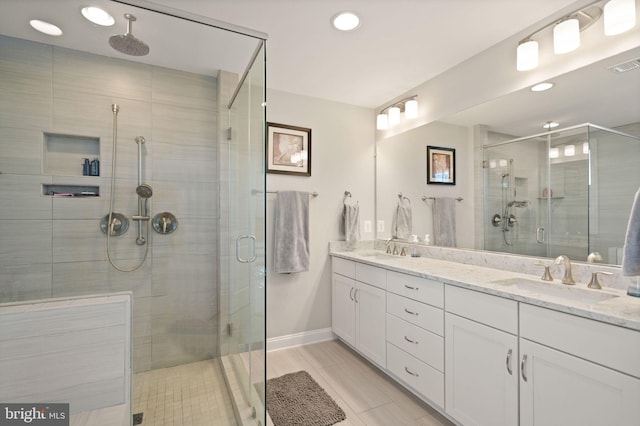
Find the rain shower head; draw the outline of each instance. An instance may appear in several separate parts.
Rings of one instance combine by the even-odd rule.
[[[112,48],[122,53],[133,56],[144,56],[148,54],[150,50],[147,44],[133,36],[132,31],[132,22],[136,21],[136,17],[127,13],[123,15],[127,21],[127,32],[123,35],[114,35],[109,38],[109,43]]]
[[[136,188],[136,192],[138,196],[145,199],[149,199],[152,195],[153,191],[151,186],[147,184],[141,184]]]

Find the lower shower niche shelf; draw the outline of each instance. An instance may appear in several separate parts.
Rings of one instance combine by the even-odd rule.
[[[46,196],[61,197],[80,197],[91,198],[98,197],[100,194],[99,186],[73,185],[51,184],[42,184],[42,194]]]

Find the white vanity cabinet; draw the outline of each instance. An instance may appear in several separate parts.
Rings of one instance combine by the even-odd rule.
[[[444,285],[439,282],[390,271],[387,274],[387,317],[386,321],[387,333],[387,370],[415,391],[440,407],[444,407],[444,314],[443,310],[444,300]]]
[[[640,332],[521,303],[520,312],[520,426],[559,424],[565,426],[640,425]]]
[[[478,292],[451,286],[445,286],[445,371],[446,385],[445,412],[463,425],[510,426],[518,424],[518,306],[517,302]]]
[[[369,359],[383,368],[386,367],[385,329],[386,283],[386,270],[379,268],[339,258],[333,257],[332,262],[332,329],[334,333]]]

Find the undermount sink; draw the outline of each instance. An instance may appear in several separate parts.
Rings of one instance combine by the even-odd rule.
[[[620,296],[614,294],[603,292],[600,290],[592,290],[565,285],[558,283],[549,283],[541,281],[530,280],[521,278],[512,278],[508,279],[492,281],[491,284],[502,285],[533,293],[589,304],[594,304],[615,298]]]
[[[365,257],[372,257],[382,259],[389,259],[398,257],[398,256],[386,253],[382,251],[370,250],[366,250],[368,251],[361,251],[355,252],[359,255]]]

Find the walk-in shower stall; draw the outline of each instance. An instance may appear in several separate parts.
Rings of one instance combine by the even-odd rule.
[[[592,124],[584,124],[573,127],[491,144],[484,146],[484,248],[489,250],[545,257],[554,257],[563,254],[575,260],[587,261],[589,254],[596,253],[600,262],[620,265],[627,221],[634,195],[640,185],[640,171],[636,160],[640,151],[640,138]]]
[[[52,2],[8,0],[0,4],[0,88],[0,236],[0,303],[73,297],[129,291],[133,293],[132,360],[134,374],[208,360],[218,365],[233,389],[239,415],[257,424],[265,424],[264,394],[265,320],[265,176],[264,171],[265,87],[265,34],[144,1],[92,0],[116,19],[112,27],[91,24],[80,13],[86,2],[70,0]],[[62,37],[48,37],[28,27],[32,16],[63,25]],[[55,17],[74,16],[67,27]],[[131,34],[134,20],[136,38]]]

